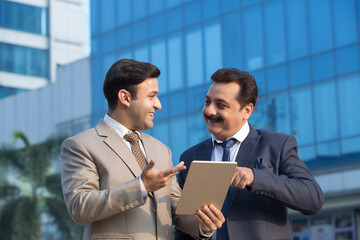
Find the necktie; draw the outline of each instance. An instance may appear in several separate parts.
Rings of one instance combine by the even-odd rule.
[[[139,141],[139,136],[136,132],[132,132],[127,134],[122,137],[127,141],[131,143],[131,149],[133,154],[139,165],[142,170],[146,165],[147,164],[145,158],[142,153],[140,148]]]
[[[228,193],[225,200],[223,205],[222,210],[221,210],[225,218],[225,221],[220,229],[217,230],[216,235],[216,240],[225,240],[229,239],[227,227],[227,221],[226,221],[228,209],[229,207],[229,199],[228,197],[229,193]],[[237,140],[232,138],[221,143],[221,145],[223,148],[222,162],[223,161],[230,161],[230,148],[235,144]]]

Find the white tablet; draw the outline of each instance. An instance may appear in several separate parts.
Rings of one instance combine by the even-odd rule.
[[[176,210],[176,214],[196,214],[197,209],[199,209],[205,204],[212,204],[221,210],[223,204],[231,182],[237,163],[235,162],[223,162],[203,161],[193,160],[190,166],[178,206]]]

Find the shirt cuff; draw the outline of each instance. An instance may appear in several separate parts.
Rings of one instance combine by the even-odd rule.
[[[147,197],[148,193],[141,178],[141,176],[139,176],[140,186],[142,194],[142,197],[145,198]]]
[[[199,223],[199,227],[200,237],[210,238],[214,233],[216,231],[212,231],[206,232],[204,233],[201,228]]]

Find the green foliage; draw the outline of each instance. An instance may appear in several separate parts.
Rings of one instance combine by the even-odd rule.
[[[41,221],[43,216],[48,216],[57,227],[59,231],[57,235],[59,239],[80,239],[82,234],[82,227],[72,221],[66,209],[62,193],[60,174],[52,171],[53,164],[59,153],[64,136],[50,138],[41,144],[30,145],[26,135],[18,131],[13,133],[14,137],[13,145],[0,147],[0,240],[4,239],[9,240],[13,239],[30,240],[34,240],[41,239],[42,235],[41,230]],[[24,144],[25,148],[21,149],[14,148],[16,141],[21,140]]]

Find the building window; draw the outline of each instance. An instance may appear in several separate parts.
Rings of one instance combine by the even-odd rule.
[[[47,28],[48,20],[48,12],[46,8],[37,7],[18,3],[9,1],[0,0],[0,16],[4,16],[0,18],[0,27],[21,31],[47,36],[48,34],[48,26]]]
[[[48,76],[49,66],[48,55],[48,51],[46,50],[39,49],[14,45],[10,44],[0,43],[0,71],[10,72],[20,74],[33,76],[47,78]]]

